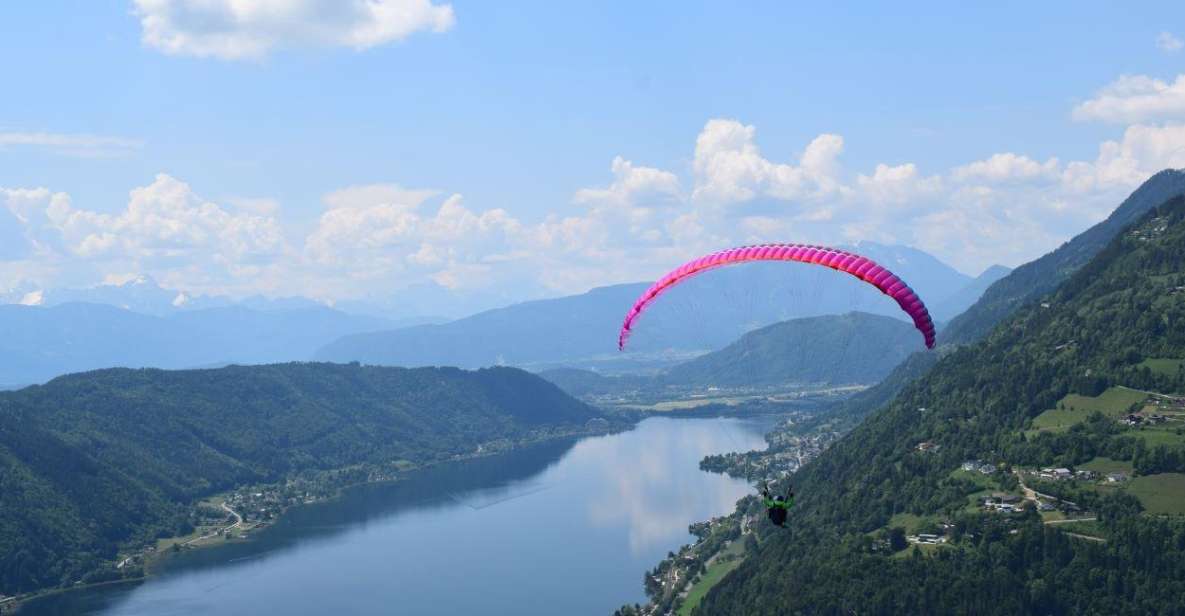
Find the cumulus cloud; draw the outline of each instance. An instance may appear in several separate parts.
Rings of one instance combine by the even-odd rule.
[[[972,181],[979,180],[999,182],[1045,180],[1057,178],[1059,163],[1055,157],[1041,163],[1026,156],[1012,153],[997,153],[987,159],[954,168],[951,174],[954,179],[961,181]]]
[[[755,142],[756,127],[729,119],[715,119],[709,121],[696,140],[694,162],[696,181],[693,198],[699,201],[725,204],[747,201],[760,196],[770,197],[781,200],[817,199],[833,195],[840,187],[834,179],[838,156],[843,152],[843,138],[837,135],[827,134],[819,135],[806,146],[797,165],[770,161],[763,157]]]
[[[96,281],[116,272],[149,272],[166,282],[194,290],[222,290],[235,287],[254,287],[264,282],[256,278],[263,270],[274,267],[279,256],[285,251],[285,242],[276,218],[227,208],[199,198],[187,184],[165,174],[159,174],[150,185],[132,189],[126,209],[113,213],[75,207],[69,195],[44,189],[0,189],[6,208],[23,226],[31,255],[70,271],[72,275],[87,275]]]
[[[143,44],[168,54],[211,57],[227,60],[262,58],[275,49],[302,47],[344,47],[361,50],[400,40],[420,31],[445,32],[453,26],[455,19],[451,4],[433,4],[431,0],[270,0],[255,2],[236,0],[135,0],[135,13],[141,23]]]
[[[83,157],[107,157],[127,155],[143,147],[143,141],[122,137],[85,134],[54,133],[42,132],[20,132],[9,131],[0,133],[0,150],[9,147],[25,147],[42,149],[63,155]]]
[[[1156,46],[1161,50],[1170,53],[1174,53],[1180,51],[1185,44],[1182,40],[1178,38],[1169,32],[1164,31],[1159,33],[1156,39]]]
[[[1078,105],[1073,109],[1072,118],[1081,121],[1093,120],[1127,124],[1152,121],[1185,118],[1185,75],[1178,75],[1175,81],[1170,82],[1143,75],[1124,75],[1098,92],[1095,97]]]

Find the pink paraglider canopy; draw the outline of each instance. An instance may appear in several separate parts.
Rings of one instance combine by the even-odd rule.
[[[619,349],[623,350],[632,328],[639,315],[665,291],[694,275],[714,268],[755,261],[790,261],[822,265],[854,276],[874,286],[893,299],[912,319],[916,328],[922,333],[927,348],[933,348],[935,343],[935,328],[927,309],[921,299],[904,281],[887,269],[868,258],[842,250],[820,246],[796,244],[764,244],[729,249],[707,255],[688,262],[659,279],[636,301],[626,316],[619,334]]]

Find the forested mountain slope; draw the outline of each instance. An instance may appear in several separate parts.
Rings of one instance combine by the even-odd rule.
[[[722,349],[672,367],[660,378],[666,384],[733,386],[762,386],[791,383],[865,384],[878,382],[913,350],[924,348],[922,337],[910,323],[891,317],[854,312],[843,315],[832,315],[797,319],[771,325],[749,333]]]
[[[971,344],[981,339],[998,323],[1026,304],[1032,303],[1053,290],[1096,255],[1126,226],[1137,220],[1151,209],[1178,195],[1185,194],[1185,170],[1164,170],[1150,178],[1135,191],[1107,218],[1050,253],[1017,268],[990,286],[969,309],[956,317],[939,332],[937,352],[921,352],[913,354],[895,368],[883,381],[846,401],[837,408],[833,419],[840,425],[853,425],[891,400],[906,385],[927,372],[939,356],[951,351],[952,346]]]
[[[512,368],[494,368],[471,372],[446,368],[403,369],[324,364],[287,364],[184,371],[114,369],[61,377],[43,385],[0,395],[0,594],[70,583],[104,566],[121,545],[188,531],[188,507],[197,499],[248,482],[275,482],[295,472],[404,461],[421,464],[473,452],[478,445],[496,439],[521,437],[541,428],[582,425],[598,413],[540,378]]]
[[[954,319],[940,334],[939,343],[966,344],[978,340],[1017,308],[1050,292],[1088,262],[1124,228],[1141,218],[1147,211],[1178,195],[1185,194],[1185,170],[1168,169],[1160,172],[1148,179],[1135,191],[1106,219],[1075,237],[1052,252],[1017,268],[988,288],[974,305]]]
[[[945,355],[930,371],[793,477],[799,500],[786,532],[769,533],[754,554],[707,595],[699,614],[808,613],[1083,613],[1116,614],[1180,613],[1185,592],[1185,524],[1180,517],[1140,514],[1146,495],[1085,484],[1070,491],[1074,500],[1096,512],[1104,542],[1080,539],[1043,523],[1034,511],[1010,518],[969,508],[969,497],[983,486],[957,473],[963,460],[984,459],[1001,467],[1075,466],[1102,459],[1119,461],[1152,478],[1185,472],[1185,441],[1169,429],[1156,441],[1103,415],[1085,416],[1070,429],[1042,430],[1033,419],[1069,400],[1088,400],[1118,385],[1164,393],[1185,394],[1185,372],[1163,368],[1185,355],[1185,200],[1178,198],[1145,214],[1136,225],[1117,235],[1101,252],[1040,303],[1027,305],[993,329],[982,341]],[[930,552],[894,558],[876,539],[899,513],[952,521],[950,543]],[[1015,489],[1015,478],[1001,472],[999,489]]]

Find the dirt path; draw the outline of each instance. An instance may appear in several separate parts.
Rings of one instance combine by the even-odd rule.
[[[1066,535],[1077,538],[1081,539],[1095,542],[1100,543],[1104,543],[1107,541],[1105,539],[1098,537],[1069,532],[1065,532]]]
[[[1095,517],[1087,517],[1083,518],[1068,519],[1056,520],[1050,520],[1043,522],[1047,525],[1055,525],[1073,523],[1078,522],[1095,521],[1098,519]]]

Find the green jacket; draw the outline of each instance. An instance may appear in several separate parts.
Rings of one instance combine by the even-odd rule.
[[[792,496],[787,498],[786,500],[778,500],[765,496],[764,499],[764,505],[768,508],[782,508],[787,510],[793,506],[794,500]]]

